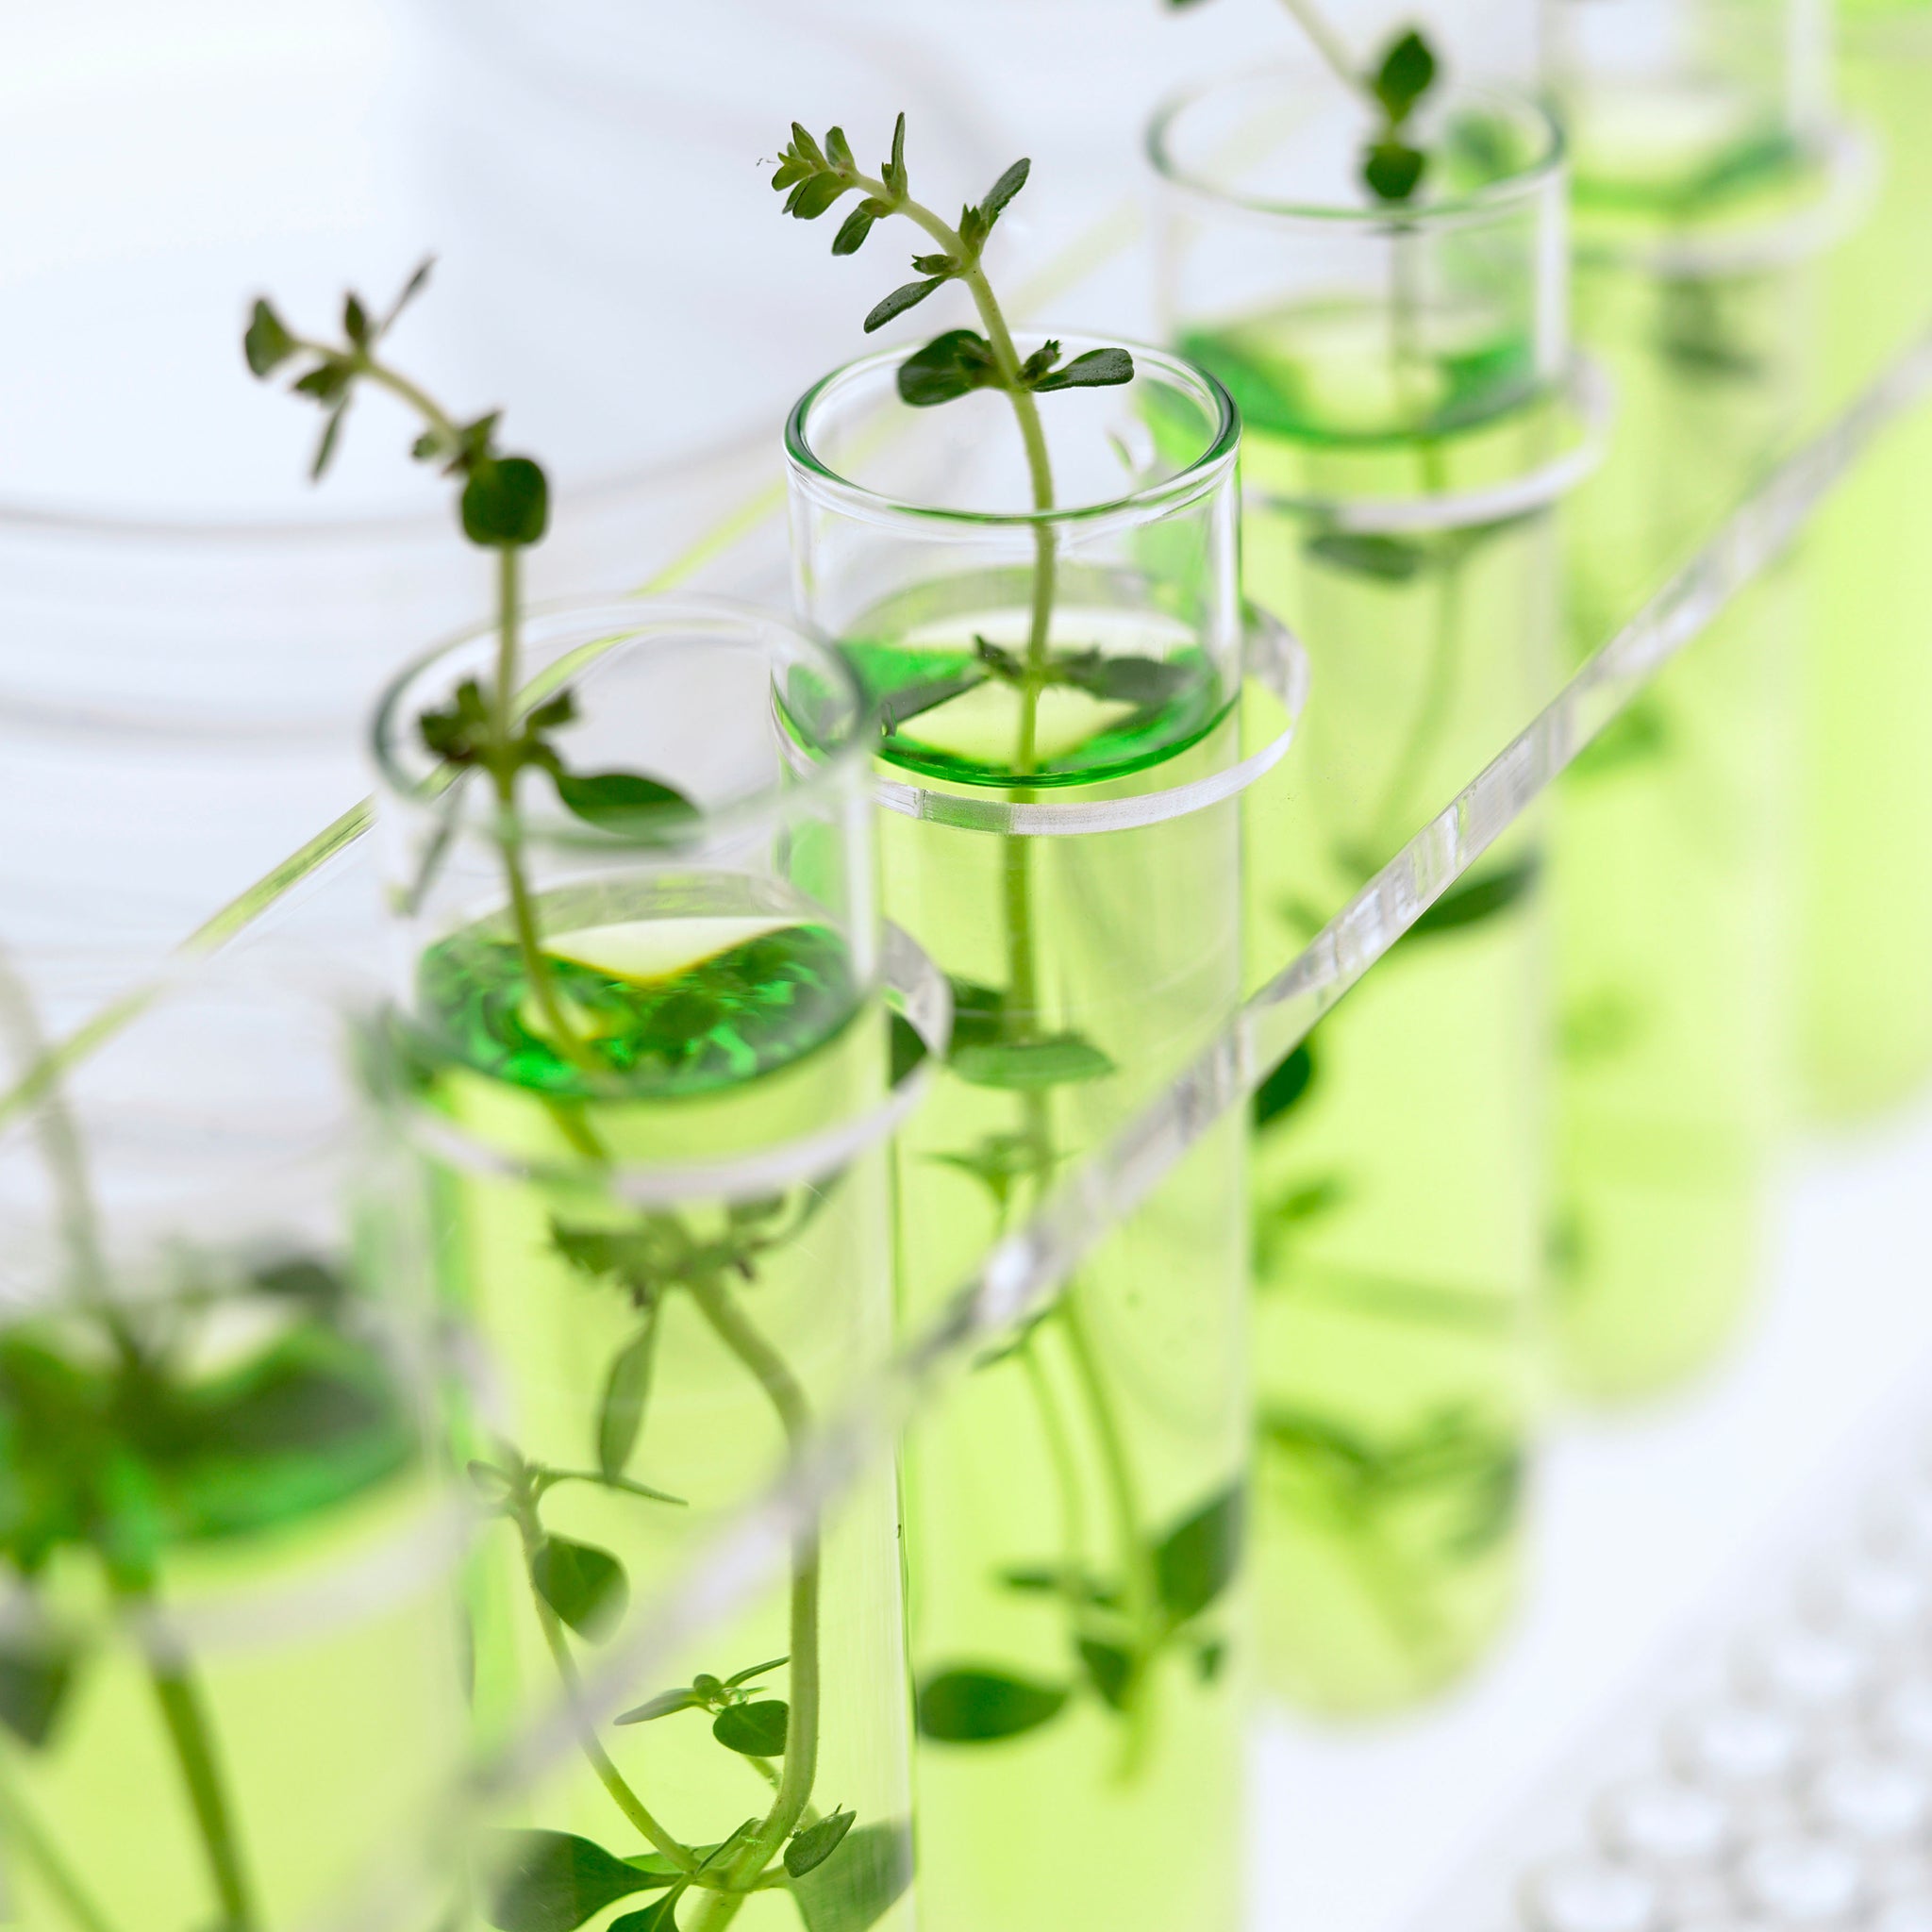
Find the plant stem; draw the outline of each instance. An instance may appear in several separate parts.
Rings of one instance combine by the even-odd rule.
[[[700,1908],[691,1932],[716,1932],[730,1923],[747,1894],[807,1811],[816,1775],[820,1724],[819,1613],[821,1554],[816,1524],[793,1541],[790,1609],[790,1705],[782,1774],[774,1799],[766,1818],[734,1860],[727,1876],[732,1889],[710,1895]],[[717,1277],[696,1277],[688,1284],[694,1302],[721,1341],[757,1379],[774,1407],[790,1449],[796,1450],[808,1433],[811,1418],[805,1393],[784,1360],[745,1316]]]
[[[1345,44],[1336,31],[1308,0],[1283,0],[1283,4],[1301,27],[1323,60],[1345,86],[1374,100],[1362,74],[1356,67]]]
[[[1122,1695],[1128,1732],[1117,1771],[1121,1783],[1131,1782],[1141,1767],[1151,1729],[1151,1666],[1159,1633],[1159,1603],[1152,1558],[1143,1531],[1131,1459],[1080,1309],[1080,1284],[1071,1283],[1055,1307],[1088,1407],[1115,1524],[1128,1617],[1139,1637],[1133,1670]]]
[[[579,1716],[577,1728],[580,1746],[599,1779],[622,1813],[656,1849],[686,1874],[696,1871],[696,1860],[692,1853],[657,1820],[621,1774],[597,1738],[594,1724]],[[539,1622],[574,1714],[581,1711],[581,1681],[560,1620],[554,1609],[533,1587],[532,1599]],[[516,1522],[524,1543],[526,1572],[542,1535],[527,1498],[516,1511]]]
[[[257,1923],[208,1722],[199,1696],[184,1664],[150,1659],[150,1677],[198,1827],[224,1917],[223,1932],[245,1932]]]
[[[22,1862],[36,1866],[45,1886],[81,1932],[116,1932],[110,1921],[93,1902],[43,1831],[26,1815],[17,1792],[8,1790],[0,1806],[0,1817],[5,1817],[0,1838],[13,1846],[21,1856]]]
[[[558,998],[548,961],[541,949],[533,902],[524,874],[518,844],[520,829],[516,814],[514,770],[502,764],[491,773],[501,816],[500,841],[515,934],[528,987],[556,1045],[579,1071],[595,1074],[602,1070],[579,1040]],[[512,729],[520,647],[521,589],[520,551],[512,544],[498,548],[498,647],[491,696],[493,732],[498,745],[508,745]]]

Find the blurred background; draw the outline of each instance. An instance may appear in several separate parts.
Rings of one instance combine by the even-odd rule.
[[[1174,15],[1153,0],[342,0],[325,9],[263,0],[72,0],[0,12],[0,924],[58,1025],[75,1021],[341,814],[367,790],[359,731],[372,693],[393,666],[487,612],[486,565],[454,535],[444,484],[409,461],[404,412],[367,399],[325,487],[306,482],[315,423],[248,379],[239,343],[252,297],[270,291],[292,324],[329,330],[345,285],[380,307],[429,254],[438,294],[410,311],[394,346],[463,416],[502,405],[509,446],[541,452],[559,493],[553,535],[532,564],[536,593],[625,591],[673,578],[758,601],[787,594],[777,441],[784,410],[812,378],[854,351],[874,280],[826,256],[827,234],[779,225],[766,174],[791,120],[843,126],[870,159],[906,111],[913,174],[940,204],[978,194],[1019,154],[1033,158],[1035,189],[1002,226],[1003,275],[1029,321],[1152,334],[1139,144],[1147,108],[1189,78],[1278,57],[1290,24],[1268,0],[1230,0]],[[1411,1921],[1696,1620],[1739,1589],[1750,1553],[1869,1439],[1907,1425],[1932,1335],[1932,1114],[1922,1105],[1794,1154],[1780,1187],[1774,1282],[1754,1333],[1713,1378],[1644,1411],[1564,1423],[1543,1473],[1541,1561],[1525,1614],[1491,1662],[1443,1704],[1341,1734],[1282,1719],[1267,1732],[1257,1840],[1274,1923],[1378,1932]],[[1537,20],[1527,0],[1337,9],[1357,42],[1420,14],[1466,74],[1534,75]],[[331,874],[314,925],[351,962],[374,930],[373,889],[352,869]]]

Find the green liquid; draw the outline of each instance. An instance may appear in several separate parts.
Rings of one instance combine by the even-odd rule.
[[[1238,1574],[1245,1443],[1241,1124],[1217,1131],[1073,1280],[1055,1311],[970,1374],[916,1429],[907,1448],[908,1549],[917,1708],[921,1914],[928,1932],[1055,1932],[1073,1924],[1234,1929],[1242,1922],[1244,1649]],[[1239,975],[1239,824],[1231,803],[1140,829],[1074,837],[1008,838],[881,814],[885,906],[954,979],[958,1010],[951,1065],[900,1138],[896,1169],[906,1313],[915,1328],[1074,1158],[1125,1121],[1233,1009]],[[1228,692],[1211,703],[1185,691],[1174,704],[1126,713],[1041,709],[1041,759],[1083,777],[1080,801],[1160,790],[1222,768],[1236,755]],[[1024,622],[1024,575],[944,585],[856,625],[861,666],[898,665],[908,685],[961,658],[974,635],[1010,638]],[[1079,581],[1054,613],[1054,651],[1089,649],[1099,637],[1141,654],[1158,638],[1183,665],[1200,660],[1169,620],[1110,607]],[[915,720],[923,735],[1008,800],[1030,797],[1011,769],[1017,706],[991,724],[942,705]],[[932,762],[892,745],[884,770],[897,779]]]
[[[0,1569],[11,1620],[0,1642],[0,1844],[5,1848],[10,1923],[46,1932],[202,1932],[216,1924],[262,1928],[310,1924],[439,1798],[459,1763],[465,1734],[444,1574],[425,1574],[417,1553],[434,1507],[416,1414],[388,1361],[346,1319],[334,1273],[306,1260],[254,1271],[255,1289],[126,1313],[125,1353],[101,1316],[79,1311],[24,1322],[0,1336]],[[132,1618],[146,1609],[178,1621],[187,1647],[144,1650]],[[422,1924],[448,1909],[448,1894],[414,1901]],[[224,1634],[195,1637],[202,1613],[224,1618]]]
[[[1794,741],[1795,599],[1789,569],[1760,586],[1660,674],[1565,775],[1554,819],[1560,1001],[1559,1198],[1553,1245],[1552,1325],[1561,1374],[1575,1391],[1603,1399],[1644,1395],[1707,1365],[1733,1335],[1755,1282],[1768,1169],[1784,1109]],[[1616,380],[1621,408],[1611,453],[1565,517],[1567,615],[1574,657],[1591,653],[1715,527],[1770,457],[1800,394],[1807,291],[1802,269],[1706,281],[1670,281],[1607,267],[1578,275],[1578,333]]]
[[[1922,407],[1866,454],[1807,535],[1807,644],[1803,665],[1807,767],[1802,833],[1801,1038],[1807,1101],[1817,1113],[1839,1118],[1866,1114],[1906,1098],[1932,1068],[1932,895],[1921,889],[1932,850],[1932,784],[1925,749],[1932,731],[1932,550],[1924,541],[1926,475],[1932,472],[1932,412]],[[1932,74],[1932,21],[1923,7],[1866,8],[1840,73],[1843,108],[1878,138],[1883,170],[1878,204],[1824,265],[1825,401],[1836,405],[1868,379],[1932,314],[1932,255],[1923,213],[1932,193],[1932,136],[1924,110]]]
[[[695,878],[675,894],[589,906],[558,892],[539,905],[566,1010],[595,1020],[599,1098],[568,1097],[575,1071],[533,1024],[518,962],[493,933],[462,934],[425,958],[422,988],[443,998],[417,1023],[425,1038],[464,1041],[466,1063],[438,1069],[426,1097],[484,1143],[576,1172],[546,1184],[441,1170],[443,1289],[475,1324],[505,1381],[497,1406],[464,1432],[478,1489],[502,1510],[475,1559],[469,1591],[478,1726],[494,1740],[556,1706],[568,1677],[590,1674],[628,1607],[678,1583],[701,1536],[771,1480],[798,1439],[890,1347],[891,1312],[882,1156],[766,1196],[628,1208],[601,1186],[594,1152],[621,1163],[676,1162],[756,1152],[822,1129],[884,1098],[887,1026],[838,940],[822,925],[744,902],[741,884]],[[765,1835],[716,1855],[721,1886],[691,1885],[675,1907],[683,1929],[909,1924],[909,1788],[895,1496],[888,1474],[865,1483],[794,1557],[792,1578],[701,1639],[678,1673],[635,1687],[638,1708],[683,1689],[692,1694],[643,1722],[581,1726],[581,1749],[499,1822],[509,1831],[575,1834],[617,1859],[660,1859],[625,1909],[656,1906],[678,1866],[658,1837],[700,1861],[744,1825]],[[857,1816],[830,1857],[793,1885],[778,1857],[789,1839],[844,1808]],[[512,1837],[494,1888],[513,1890],[545,1840]],[[812,1765],[801,1809],[786,1806],[791,1760]],[[775,1871],[785,1882],[753,1892],[749,1881]]]
[[[1349,1714],[1411,1703],[1464,1672],[1493,1640],[1517,1591],[1530,1365],[1528,1317],[1540,1278],[1544,1108],[1542,940],[1538,841],[1526,830],[1494,847],[1270,1080],[1257,1108],[1255,1204],[1259,1575],[1263,1663],[1271,1688],[1306,1708]],[[1439,340],[1442,325],[1362,312],[1351,339],[1290,314],[1266,314],[1183,344],[1208,367],[1265,371],[1272,393],[1251,407],[1244,550],[1250,594],[1291,623],[1311,655],[1311,701],[1287,761],[1249,801],[1249,978],[1268,979],[1524,724],[1547,695],[1552,540],[1544,519],[1403,537],[1349,535],[1254,501],[1256,485],[1285,498],[1340,500],[1453,493],[1520,474],[1553,452],[1550,408],[1524,398],[1523,359],[1508,343],[1403,357],[1396,349]],[[1307,429],[1306,398],[1327,396],[1325,428]],[[1407,399],[1431,433],[1395,433]],[[1332,412],[1379,382],[1378,408]]]

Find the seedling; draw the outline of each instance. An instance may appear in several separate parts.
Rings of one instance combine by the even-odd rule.
[[[524,973],[552,1045],[582,1073],[608,1074],[608,1063],[558,991],[553,962],[546,956],[521,852],[517,782],[525,770],[546,774],[566,809],[604,830],[626,835],[671,824],[693,810],[689,799],[660,781],[631,773],[575,774],[568,769],[553,737],[576,718],[575,699],[568,689],[525,706],[519,675],[523,553],[541,541],[548,528],[550,493],[546,475],[535,460],[499,448],[500,410],[461,423],[382,357],[383,340],[427,281],[432,264],[425,258],[379,319],[351,291],[343,301],[341,342],[327,343],[294,334],[266,299],[257,299],[242,343],[248,368],[260,380],[291,363],[303,365],[290,388],[325,412],[309,474],[319,481],[329,469],[348,410],[362,384],[386,391],[414,411],[424,425],[409,454],[459,484],[458,517],[466,541],[495,555],[498,647],[491,683],[463,679],[446,708],[425,710],[416,721],[423,746],[441,761],[446,783],[472,770],[484,774],[495,795],[507,892]]]
[[[1075,1282],[1043,1319],[982,1365],[1024,1376],[1046,1441],[1062,1446],[1083,1436],[1093,1470],[1058,1454],[1049,1477],[1058,1488],[1068,1546],[1058,1567],[1003,1572],[997,1586],[1057,1602],[1068,1621],[1067,1674],[1057,1682],[977,1662],[924,1672],[916,1708],[923,1735],[941,1744],[987,1746],[1050,1724],[1087,1701],[1118,1724],[1120,1777],[1134,1779],[1148,1758],[1155,1660],[1169,1649],[1193,1649],[1204,1676],[1218,1669],[1220,1643],[1200,1621],[1235,1574],[1242,1497],[1231,1490],[1165,1536],[1148,1527],[1126,1433]],[[951,225],[911,196],[902,114],[878,174],[863,173],[841,128],[816,139],[796,122],[773,180],[793,218],[814,221],[857,193],[832,243],[835,255],[857,253],[879,223],[898,215],[921,229],[939,250],[911,258],[917,278],[887,293],[863,320],[871,333],[958,281],[972,299],[979,328],[948,328],[905,357],[895,372],[898,397],[912,409],[943,406],[982,388],[1007,394],[1023,445],[1035,513],[1056,508],[1055,485],[1039,398],[1063,390],[1127,384],[1136,371],[1125,348],[1097,347],[1064,362],[1055,341],[1022,358],[986,271],[985,253],[1002,215],[1029,180],[1030,162],[1019,159]],[[1057,1143],[1050,1105],[1054,1091],[1115,1075],[1114,1060],[1079,1032],[1043,1024],[1031,839],[1005,837],[1000,912],[1006,983],[991,986],[954,976],[953,1074],[970,1086],[1010,1093],[1016,1119],[965,1150],[932,1157],[984,1188],[1001,1231],[1041,1198],[1067,1152]],[[1024,646],[1015,651],[974,634],[972,658],[958,674],[885,692],[889,752],[903,723],[991,678],[1018,692],[1017,725],[1004,777],[1024,799],[1038,770],[1041,697],[1061,686],[1152,713],[1170,703],[1194,674],[1184,664],[1053,641],[1058,538],[1052,519],[1036,514]],[[1038,1351],[1049,1324],[1069,1364],[1078,1414],[1072,1428]],[[1092,1519],[1109,1524],[1112,1560],[1106,1575],[1091,1572],[1079,1526]]]

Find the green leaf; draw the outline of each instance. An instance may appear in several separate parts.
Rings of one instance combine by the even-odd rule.
[[[311,480],[319,481],[325,475],[332,459],[349,401],[345,398],[328,415],[312,461],[310,472]]]
[[[853,1829],[824,1863],[791,1884],[807,1932],[868,1932],[909,1888],[913,1874],[911,1833],[905,1824],[878,1823]]]
[[[1011,165],[999,178],[981,202],[978,210],[986,229],[990,231],[1008,204],[1026,184],[1030,172],[1030,158],[1022,158]]]
[[[579,774],[558,770],[553,778],[559,799],[570,812],[603,830],[618,834],[636,834],[657,830],[697,815],[697,808],[682,792],[653,778],[627,772]]]
[[[641,1910],[624,1914],[610,1921],[605,1932],[677,1932],[675,1914],[679,1894],[672,1893]]]
[[[1079,388],[1115,386],[1130,382],[1135,375],[1131,354],[1123,348],[1108,347],[1086,352],[1060,369],[1031,381],[1030,387],[1039,393]]]
[[[762,1700],[741,1705],[734,1705],[720,1712],[711,1728],[715,1740],[727,1748],[742,1755],[759,1757],[780,1757],[785,1751],[789,1720],[789,1707],[783,1700]]]
[[[1088,1638],[1080,1638],[1076,1647],[1089,1678],[1097,1693],[1109,1707],[1117,1711],[1124,1709],[1126,1694],[1135,1674],[1135,1659],[1130,1652],[1122,1647]]]
[[[788,1873],[796,1880],[825,1862],[838,1848],[856,1821],[856,1813],[850,1810],[836,1810],[795,1835],[785,1847],[784,1861]]]
[[[359,298],[354,292],[345,295],[342,321],[343,331],[348,340],[358,348],[367,348],[372,333],[370,319]]]
[[[1410,199],[1422,182],[1427,166],[1427,157],[1421,151],[1402,142],[1391,139],[1370,146],[1363,160],[1362,178],[1373,194],[1385,203],[1400,203]]]
[[[1006,991],[957,975],[947,975],[954,1014],[951,1042],[955,1052],[964,1046],[997,1043],[1004,1038]]]
[[[72,1687],[78,1660],[75,1651],[52,1640],[10,1639],[8,1647],[0,1650],[0,1723],[28,1746],[38,1749],[46,1744]]]
[[[976,389],[998,385],[997,370],[990,344],[973,329],[961,328],[946,331],[908,357],[896,373],[899,397],[911,408],[934,407],[958,398]]]
[[[919,1734],[939,1742],[976,1743],[1001,1740],[1024,1735],[1051,1722],[1068,1702],[1068,1690],[989,1670],[960,1668],[935,1674],[921,1684],[916,1703]]]
[[[987,1189],[1003,1213],[1020,1181],[1039,1177],[1044,1171],[1041,1150],[1032,1138],[1024,1133],[1001,1133],[990,1135],[969,1153],[936,1153],[925,1157],[935,1164],[949,1167],[972,1175]]]
[[[1156,1579],[1162,1603],[1173,1623],[1181,1624],[1200,1613],[1223,1593],[1240,1571],[1244,1540],[1245,1493],[1238,1484],[1218,1496],[1171,1532],[1154,1550]]]
[[[853,149],[841,127],[834,125],[828,131],[824,145],[827,160],[833,168],[849,175],[858,172]]]
[[[864,243],[876,221],[891,211],[888,205],[873,197],[868,197],[858,205],[849,214],[835,237],[831,251],[834,256],[846,256],[856,253]]]
[[[925,299],[949,278],[943,275],[903,285],[877,303],[865,318],[862,325],[865,333],[872,333]]]
[[[1257,1132],[1302,1103],[1311,1089],[1317,1068],[1311,1041],[1304,1041],[1286,1056],[1257,1091],[1253,1104],[1253,1125]]]
[[[293,1256],[257,1267],[250,1274],[251,1283],[262,1292],[309,1304],[322,1310],[340,1307],[348,1294],[348,1286],[341,1274],[313,1257]]]
[[[802,221],[815,220],[828,210],[854,184],[834,173],[820,173],[796,182],[785,205],[785,212]]]
[[[1532,853],[1505,868],[1478,878],[1459,882],[1424,911],[1404,936],[1404,941],[1462,929],[1501,915],[1530,894],[1538,883],[1541,867],[1539,858]]]
[[[588,1840],[562,1833],[532,1830],[492,1832],[488,1866],[491,1875],[486,1916],[498,1932],[571,1932],[617,1900],[660,1887],[666,1880],[640,1871]]]
[[[908,175],[904,158],[906,116],[902,111],[896,118],[890,157],[881,171],[881,179],[891,194],[902,200],[908,192]]]
[[[1172,702],[1186,690],[1195,675],[1184,665],[1155,658],[1096,652],[1053,661],[1048,667],[1056,681],[1069,684],[1103,700],[1128,703],[1143,709],[1158,709]]]
[[[1391,584],[1407,583],[1428,566],[1428,555],[1421,544],[1388,536],[1330,531],[1307,541],[1305,552],[1334,570],[1368,576]]]
[[[257,378],[264,378],[297,351],[297,342],[266,300],[258,298],[255,303],[243,341],[244,354],[249,370]]]
[[[648,1395],[657,1338],[657,1307],[654,1302],[644,1310],[642,1325],[612,1360],[600,1405],[596,1428],[596,1464],[607,1479],[623,1475],[640,1434]]]
[[[1419,32],[1411,28],[1396,38],[1389,47],[1371,84],[1372,89],[1392,124],[1401,125],[1437,79],[1438,64],[1431,47]]]
[[[529,458],[514,456],[477,461],[467,478],[460,501],[461,525],[466,538],[480,546],[521,547],[535,544],[544,536],[548,519],[547,481],[541,467]]]
[[[687,1686],[657,1694],[642,1704],[615,1717],[611,1722],[619,1726],[652,1722],[688,1709],[706,1707],[706,1697],[694,1688]]]
[[[378,336],[387,333],[406,308],[423,290],[429,278],[434,265],[435,258],[431,256],[424,258],[410,275],[384,317],[377,331]]]
[[[332,407],[347,395],[353,380],[353,374],[347,363],[333,356],[304,374],[291,386],[292,391],[309,397],[325,408]]]
[[[624,1568],[615,1557],[601,1549],[550,1535],[539,1546],[530,1558],[531,1581],[538,1593],[563,1622],[581,1636],[598,1641],[608,1636],[621,1620],[628,1604],[628,1589]]]
[[[789,1663],[789,1657],[779,1657],[744,1669],[724,1680],[726,1688],[738,1688],[755,1678]]]
[[[928,1050],[924,1039],[902,1012],[894,1010],[889,1013],[889,1085],[896,1090],[927,1057]]]
[[[970,1084],[999,1090],[1029,1091],[1107,1078],[1117,1071],[1116,1063],[1105,1053],[1075,1033],[1065,1033],[1034,1040],[1010,1041],[955,1046],[948,1061],[954,1072]]]

